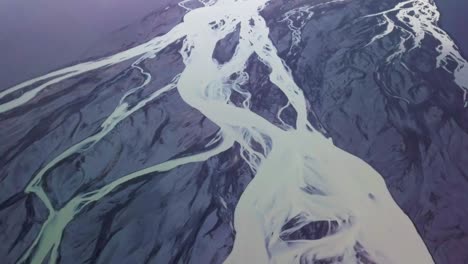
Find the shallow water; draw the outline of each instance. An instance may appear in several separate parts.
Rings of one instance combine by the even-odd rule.
[[[434,6],[424,0],[377,2],[373,0],[345,1],[224,1],[188,2],[157,7],[145,17],[95,43],[77,63],[2,90],[0,94],[0,174],[2,185],[0,197],[1,236],[7,246],[0,248],[0,255],[9,263],[80,263],[88,261],[95,263],[419,263],[462,263],[468,258],[464,247],[468,244],[465,205],[467,201],[466,158],[468,122],[465,93],[467,89],[466,62],[445,32],[437,28],[438,13]]]

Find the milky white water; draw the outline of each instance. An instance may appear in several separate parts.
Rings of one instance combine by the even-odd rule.
[[[69,148],[46,165],[34,176],[24,192],[36,194],[49,210],[49,215],[36,239],[18,262],[43,263],[50,253],[49,263],[56,263],[58,250],[64,229],[84,207],[99,200],[125,183],[154,172],[164,172],[185,164],[202,162],[230,148],[236,143],[241,146],[241,155],[256,175],[242,195],[235,211],[234,225],[236,233],[234,245],[225,263],[279,263],[311,263],[315,260],[335,258],[343,263],[361,263],[356,256],[356,251],[363,252],[372,262],[395,264],[433,263],[431,256],[410,220],[393,200],[381,176],[366,163],[334,146],[332,142],[313,129],[308,120],[307,103],[302,91],[296,84],[287,65],[277,54],[277,50],[269,38],[269,29],[259,13],[269,0],[214,0],[201,2],[203,7],[191,10],[184,0],[181,6],[187,10],[184,21],[166,34],[136,47],[103,59],[80,64],[45,75],[0,92],[0,99],[41,81],[45,82],[0,106],[0,113],[13,109],[28,102],[48,86],[95,69],[111,66],[132,58],[139,58],[131,66],[145,76],[143,84],[128,91],[113,112],[101,126],[100,131]],[[117,125],[135,112],[175,88],[185,102],[202,113],[220,128],[219,135],[198,154],[165,162],[124,176],[96,190],[79,194],[60,208],[54,207],[43,189],[43,177],[58,164],[71,155],[85,151],[103,138]],[[254,53],[270,70],[269,79],[288,99],[287,105],[278,112],[277,117],[283,124],[280,128],[250,110],[250,94],[240,88],[249,78],[244,71],[248,60]],[[160,50],[177,41],[184,41],[180,53],[186,68],[173,81],[131,107],[126,101],[127,96],[145,87],[151,79],[151,74],[143,70],[138,64],[157,55]],[[240,26],[239,43],[231,60],[221,65],[212,57],[217,42]],[[329,222],[331,227],[327,236],[311,240],[283,240],[282,238],[308,224],[320,221]],[[388,28],[371,41],[376,41],[398,27],[384,13],[372,15],[381,17]],[[281,120],[281,112],[287,107],[292,107],[298,115],[293,125]],[[455,51],[441,43],[439,63],[443,68],[447,56],[456,56]],[[233,103],[230,98],[235,92],[245,99],[240,106]],[[404,3],[387,12],[406,12]],[[441,33],[433,28],[424,27],[425,31],[435,35]],[[310,18],[314,8],[299,10]],[[300,41],[300,35],[292,29],[292,34],[296,34],[295,42]],[[415,20],[409,24],[414,28],[421,24]],[[294,218],[295,224],[284,226]],[[421,36],[414,35],[414,42]],[[410,1],[414,4],[423,1]]]
[[[335,3],[345,2],[347,0],[331,0],[326,2],[313,5],[305,5],[291,10],[285,13],[280,21],[281,22],[286,22],[291,32],[292,37],[291,44],[288,55],[295,55],[298,51],[299,45],[302,40],[302,30],[305,25],[314,15],[314,10],[318,7],[329,5]]]
[[[400,3],[392,9],[379,13],[366,16],[367,17],[378,17],[380,20],[379,26],[385,26],[385,31],[377,35],[372,39],[371,43],[383,38],[396,30],[398,30],[406,35],[406,37],[402,37],[396,52],[387,59],[387,63],[408,51],[421,47],[423,41],[426,35],[430,35],[440,42],[436,49],[439,54],[437,58],[437,67],[441,67],[451,73],[453,73],[455,83],[462,89],[464,106],[468,108],[468,62],[463,58],[454,42],[448,34],[438,27],[438,22],[441,15],[432,0],[408,0]],[[456,69],[450,70],[447,66],[452,62],[456,63]],[[394,15],[396,19],[392,20],[389,15]]]

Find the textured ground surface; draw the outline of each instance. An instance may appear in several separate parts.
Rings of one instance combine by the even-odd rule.
[[[287,12],[303,5],[305,1],[286,1],[274,0],[261,13],[270,29],[270,37],[278,50],[278,54],[288,65],[298,86],[302,88],[309,105],[310,122],[327,136],[332,138],[336,146],[361,158],[382,174],[395,200],[414,222],[437,264],[468,264],[468,209],[468,109],[463,107],[463,93],[448,70],[436,67],[438,39],[428,35],[419,47],[404,52],[391,63],[387,63],[403,35],[398,30],[366,46],[373,38],[384,30],[374,18],[361,19],[366,15],[393,7],[399,1],[346,1],[317,8],[312,18],[300,17],[294,21],[301,33],[301,41],[295,46],[288,23],[280,18]],[[232,227],[233,213],[241,194],[254,175],[235,147],[204,162],[184,165],[167,172],[153,173],[126,183],[80,212],[65,228],[59,248],[58,263],[222,263],[231,250],[236,235]],[[145,82],[141,72],[131,65],[133,61],[126,61],[113,66],[92,71],[50,86],[26,104],[0,114],[0,228],[0,258],[6,263],[15,263],[31,245],[48,215],[47,209],[36,195],[23,193],[27,184],[43,167],[68,148],[99,131],[101,124],[113,111],[126,91]],[[122,121],[96,144],[57,163],[44,176],[43,187],[54,208],[61,208],[78,194],[97,189],[125,175],[171,159],[196,153],[215,137],[219,127],[183,101],[175,90],[171,90]],[[172,1],[160,1],[142,18],[98,40],[82,55],[83,59],[112,54],[166,33],[181,20],[186,11]],[[252,106],[252,111],[272,121],[286,100],[267,78],[268,70],[254,55],[247,65]],[[138,67],[152,74],[151,82],[143,89],[128,98],[128,102],[137,102],[169,83],[185,67],[179,52],[182,44],[177,42],[162,50],[157,57],[140,63]],[[238,36],[235,32],[219,43],[213,57],[221,62],[229,60],[235,48]],[[7,68],[0,75],[0,84],[8,86],[30,75],[31,71],[24,76]],[[295,112],[284,110],[283,117],[285,121],[295,119]],[[50,67],[47,71],[76,58],[68,57]],[[15,59],[24,60],[32,67],[36,61],[21,58],[18,54]],[[466,36],[457,41],[466,49]],[[452,60],[447,67],[452,71],[457,64]],[[453,26],[448,31],[457,34]]]

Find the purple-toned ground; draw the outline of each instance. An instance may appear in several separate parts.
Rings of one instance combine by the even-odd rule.
[[[376,24],[354,23],[357,18],[392,6],[399,1],[356,0],[327,10],[303,24],[301,44],[290,54],[291,34],[286,23],[278,21],[281,15],[307,1],[273,0],[262,13],[270,29],[270,36],[282,57],[287,63],[311,106],[311,123],[333,139],[337,146],[361,158],[383,175],[395,200],[410,217],[427,245],[437,264],[468,264],[468,165],[468,109],[463,107],[462,92],[448,72],[435,67],[437,41],[429,36],[421,47],[404,54],[397,62],[389,65],[384,63],[401,39],[397,33],[369,46],[365,46],[377,33]],[[235,235],[232,225],[234,207],[253,175],[235,148],[202,163],[183,166],[175,170],[130,182],[77,215],[65,229],[59,251],[59,263],[222,263],[230,251]],[[142,74],[127,61],[108,68],[96,70],[51,86],[25,105],[0,114],[0,241],[0,260],[7,264],[15,263],[31,244],[47,216],[47,210],[35,195],[23,192],[34,173],[70,146],[95,133],[128,89],[144,82]],[[39,0],[27,4],[23,1],[0,1],[0,89],[65,66],[116,53],[165,33],[182,20],[185,11],[172,0],[110,1],[67,1]],[[201,148],[216,135],[218,127],[196,110],[185,104],[177,92],[171,91],[125,120],[100,143],[78,155],[73,155],[50,170],[45,177],[45,188],[54,205],[59,208],[75,194],[97,188],[121,176],[175,157],[185,156]],[[250,76],[247,86],[252,88],[252,110],[269,120],[274,119],[284,97],[267,78],[268,69],[255,56],[250,59],[246,69]],[[154,75],[152,81],[145,89],[129,98],[129,102],[137,102],[171,81],[184,67],[179,52],[182,43],[175,43],[162,51],[156,58],[142,62],[140,66]],[[467,55],[468,38],[461,25],[468,25],[468,3],[454,0],[439,0],[443,26]],[[235,32],[219,43],[213,58],[221,61],[228,60],[237,44]],[[320,237],[322,231],[318,224],[293,235],[307,239]],[[295,112],[286,110],[282,115],[286,121],[294,118]]]

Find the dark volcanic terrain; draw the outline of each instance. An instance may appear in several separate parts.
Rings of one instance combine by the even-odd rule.
[[[309,120],[318,131],[331,138],[336,146],[364,160],[383,176],[394,199],[413,222],[437,264],[468,264],[468,128],[468,108],[464,107],[463,90],[455,81],[453,73],[458,62],[450,58],[446,69],[437,66],[439,40],[427,33],[419,46],[411,48],[411,42],[400,55],[398,47],[406,33],[398,29],[373,42],[373,38],[387,30],[378,17],[364,17],[391,8],[401,1],[368,0],[340,1],[314,8],[312,17],[298,13],[290,18],[301,40],[296,43],[285,13],[308,4],[318,4],[326,1],[272,0],[261,13],[270,29],[270,36],[280,56],[291,69],[295,81],[303,91],[308,102]],[[169,171],[149,173],[120,185],[106,196],[86,206],[65,226],[58,249],[57,263],[223,263],[231,250],[236,233],[233,229],[234,211],[241,195],[254,175],[240,154],[239,144],[230,149],[203,162],[183,165]],[[48,87],[27,103],[0,114],[0,241],[0,258],[5,264],[16,263],[32,244],[48,216],[47,206],[36,195],[25,192],[26,185],[49,163],[81,141],[100,133],[102,126],[127,91],[145,82],[144,72],[151,72],[152,78],[146,86],[125,99],[133,107],[170,83],[185,67],[180,52],[183,42],[178,40],[162,50],[156,57],[145,60],[134,67],[134,59],[79,75]],[[99,140],[62,159],[44,173],[42,186],[54,209],[64,208],[78,195],[96,190],[127,175],[175,158],[186,157],[204,150],[209,142],[216,138],[220,127],[185,102],[174,88],[152,100],[119,123]],[[51,45],[36,46],[32,37],[0,39],[0,91],[19,82],[67,65],[115,54],[166,33],[183,20],[185,10],[173,1],[142,2],[149,10],[134,10],[118,31],[111,26],[101,28],[100,36],[93,35],[94,41],[76,39],[70,44],[65,44],[66,34],[49,38]],[[268,79],[269,69],[255,56],[251,56],[245,69],[250,78],[245,86],[251,94],[251,110],[279,126],[276,114],[288,100]],[[468,7],[464,2],[453,8],[453,0],[440,3],[441,27],[449,32],[466,55],[468,51],[468,37],[459,26]],[[222,63],[231,58],[238,43],[239,28],[219,43],[213,58]],[[13,8],[4,2],[0,8],[0,38],[6,38],[4,33],[22,29],[1,23],[3,8]],[[293,123],[297,113],[287,108],[281,116],[288,123]],[[31,59],[20,55],[44,52]],[[0,105],[12,98],[0,98]],[[48,29],[35,28],[37,34]],[[10,97],[20,96],[20,91]]]

